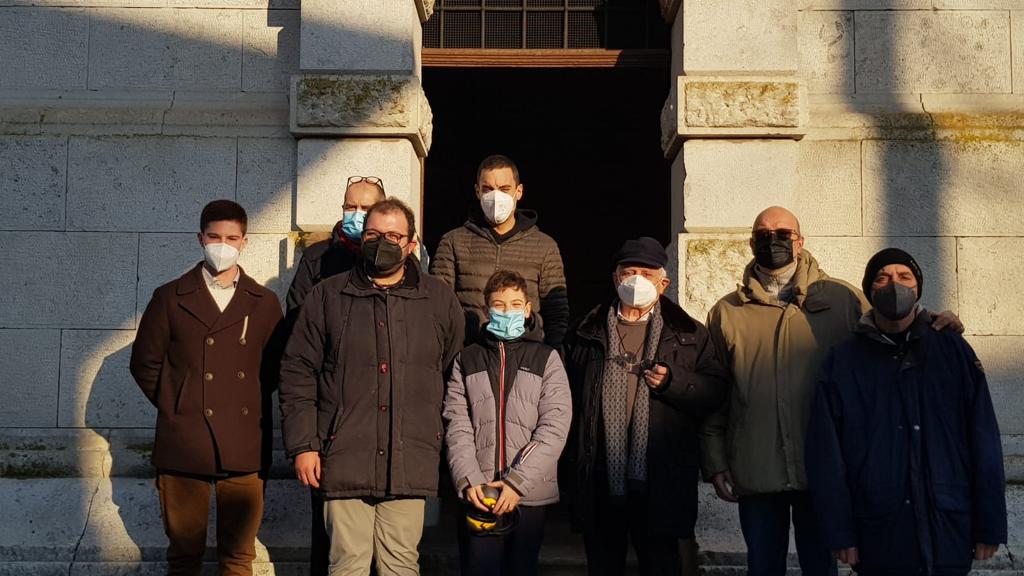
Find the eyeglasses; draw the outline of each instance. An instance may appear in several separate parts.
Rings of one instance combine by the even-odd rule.
[[[371,229],[366,229],[363,233],[363,241],[373,241],[378,239],[383,236],[386,240],[395,244],[400,244],[402,240],[409,237],[409,235],[396,232],[382,232]]]
[[[785,241],[790,240],[795,240],[800,238],[799,232],[791,229],[780,228],[775,230],[763,229],[754,230],[752,235],[755,240],[766,241],[771,241],[777,239]]]
[[[354,184],[365,182],[379,188],[384,193],[384,189],[383,182],[381,178],[373,176],[350,176],[347,180],[346,189]]]

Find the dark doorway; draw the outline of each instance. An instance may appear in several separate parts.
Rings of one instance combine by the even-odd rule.
[[[550,69],[506,68],[426,68],[423,75],[424,88],[433,110],[433,144],[424,166],[424,239],[432,254],[443,233],[462,224],[476,200],[472,192],[478,162],[491,153],[510,155],[519,165],[525,193],[519,207],[538,211],[538,226],[558,242],[565,264],[572,314],[576,319],[613,294],[610,277],[612,256],[624,240],[647,234],[666,244],[670,238],[670,167],[660,148],[660,113],[670,85],[668,68]]]

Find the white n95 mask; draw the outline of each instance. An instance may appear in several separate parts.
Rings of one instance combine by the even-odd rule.
[[[212,243],[204,245],[205,262],[212,268],[218,272],[222,272],[230,268],[236,263],[239,256],[239,251],[231,245],[224,243]]]
[[[658,298],[658,293],[656,288],[653,283],[646,278],[640,275],[633,275],[618,284],[617,289],[617,293],[622,303],[635,308],[644,308],[654,303]]]
[[[495,225],[499,225],[505,222],[512,214],[515,207],[515,201],[512,196],[499,190],[492,190],[482,195],[480,201],[483,212],[488,221]]]

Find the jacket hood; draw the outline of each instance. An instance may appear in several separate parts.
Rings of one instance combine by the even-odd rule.
[[[514,227],[506,237],[506,240],[523,234],[535,228],[537,223],[538,217],[536,211],[528,209],[519,209],[517,208],[515,212],[516,223]],[[467,228],[477,234],[493,241],[495,238],[491,231],[492,227],[490,223],[483,214],[482,209],[476,204],[464,225]]]
[[[821,268],[817,261],[810,252],[804,249],[797,261],[797,266],[793,278],[793,293],[795,301],[798,305],[802,305],[808,293],[808,287],[815,282],[830,278]],[[755,272],[756,261],[751,260],[744,270],[742,284],[738,286],[737,292],[741,302],[746,303],[752,301],[762,303],[771,303],[772,299],[761,283]]]
[[[868,310],[860,319],[854,330],[856,335],[878,343],[892,346],[899,345],[892,341],[877,325],[873,316],[872,311]],[[908,340],[915,340],[920,338],[922,330],[929,330],[932,321],[930,312],[919,304],[915,307],[916,315],[908,331]]]
[[[697,323],[679,305],[664,296],[660,296],[658,308],[665,325],[665,329],[662,333],[662,339],[675,335],[689,334],[697,331]],[[614,299],[610,303],[600,305],[589,312],[579,323],[574,331],[577,336],[584,339],[607,341],[607,316],[610,308],[618,304],[618,299]]]

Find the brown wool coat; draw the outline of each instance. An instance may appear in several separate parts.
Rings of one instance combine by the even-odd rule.
[[[264,470],[269,466],[271,420],[269,395],[275,387],[280,353],[281,306],[275,295],[241,271],[234,296],[222,314],[206,287],[200,263],[181,277],[156,289],[142,318],[132,350],[130,369],[141,390],[158,410],[153,463],[158,469],[204,475],[232,472],[248,473]]]

